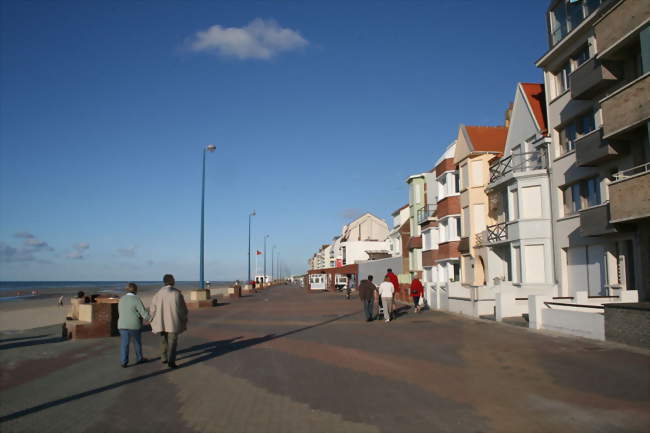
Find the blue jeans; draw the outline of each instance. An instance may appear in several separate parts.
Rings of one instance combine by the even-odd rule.
[[[369,298],[371,299],[363,299],[362,301],[363,305],[364,313],[366,320],[372,320],[374,315],[374,298]]]
[[[119,329],[120,335],[120,360],[122,364],[128,364],[129,358],[129,344],[132,337],[134,341],[134,346],[136,358],[136,361],[139,362],[143,359],[142,353],[141,338],[141,330]]]

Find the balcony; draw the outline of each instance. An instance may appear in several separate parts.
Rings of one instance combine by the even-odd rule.
[[[611,233],[615,233],[617,230],[610,223],[610,208],[609,203],[606,203],[584,209],[579,211],[580,217],[580,229],[582,236],[599,236]]]
[[[490,166],[490,183],[496,182],[510,173],[523,172],[534,170],[545,169],[547,168],[547,159],[545,150],[542,148],[536,151],[532,152],[512,154],[506,157],[501,158]]]
[[[508,222],[501,222],[503,223],[498,223],[487,227],[487,243],[495,243],[504,242],[508,240]]]
[[[461,254],[465,254],[469,253],[469,238],[465,237],[460,239],[460,241],[458,245],[458,250]]]
[[[644,124],[650,119],[650,88],[650,72],[648,72],[600,101],[602,110],[603,122],[603,134],[604,138],[609,138],[618,136],[633,129],[638,126]]]
[[[615,175],[616,180],[609,185],[609,189],[611,220],[613,222],[633,221],[638,219],[650,217],[650,163],[645,164],[625,171],[620,172]]]
[[[435,214],[436,209],[436,205],[434,204],[427,204],[421,209],[417,210],[416,220],[418,224],[421,224],[425,222],[430,218],[433,218]]]
[[[416,237],[411,237],[409,240],[407,245],[409,250],[416,249],[421,249],[422,247],[422,238],[423,237],[420,236]]]
[[[603,64],[593,56],[591,59],[584,63],[570,75],[570,83],[571,95],[573,99],[590,99],[607,88],[618,80],[619,74],[616,67],[609,63]]]
[[[599,21],[595,23],[594,30],[596,37],[599,52],[602,53],[613,47],[620,41],[636,30],[639,31],[641,26],[650,14],[650,3],[646,0],[627,0],[618,3],[607,12]]]
[[[619,142],[607,142],[602,139],[603,133],[602,127],[579,138],[575,141],[576,151],[576,165],[583,167],[596,165],[611,159],[618,157],[621,153],[622,144]]]

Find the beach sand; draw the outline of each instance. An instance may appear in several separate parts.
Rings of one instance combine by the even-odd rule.
[[[57,306],[58,298],[48,297],[37,299],[4,302],[0,303],[0,331],[5,332],[14,330],[17,331],[58,324],[62,324],[66,321],[66,317],[70,312],[70,297],[64,297],[64,306]],[[143,293],[138,293],[144,304],[148,309],[156,290],[150,290]],[[190,299],[189,290],[182,290],[186,301]],[[218,288],[225,293],[226,288]]]

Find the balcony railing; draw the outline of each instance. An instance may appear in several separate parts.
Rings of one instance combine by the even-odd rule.
[[[490,183],[496,182],[496,181],[510,173],[515,172],[522,172],[547,168],[547,162],[546,151],[542,148],[537,151],[513,154],[506,157],[501,158],[495,163],[490,166]]]
[[[508,223],[504,222],[498,223],[487,227],[487,243],[493,243],[505,241],[508,239],[508,229],[507,231]]]
[[[420,224],[424,223],[427,219],[434,216],[436,209],[436,205],[434,204],[428,204],[423,207],[423,208],[418,210],[417,213],[417,223]]]
[[[650,163],[644,164],[615,174],[616,180],[609,185],[610,208],[610,218],[611,222],[619,222],[632,221],[650,217]]]
[[[604,98],[600,101],[603,119],[603,135],[605,139],[621,136],[626,133],[636,128],[645,128],[645,124],[650,118],[650,100],[647,95],[650,94],[650,71],[646,73]]]

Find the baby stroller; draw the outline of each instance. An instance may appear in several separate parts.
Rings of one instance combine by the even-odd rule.
[[[384,309],[381,298],[380,296],[378,299],[377,313],[374,318],[375,320],[379,320],[384,318]]]

